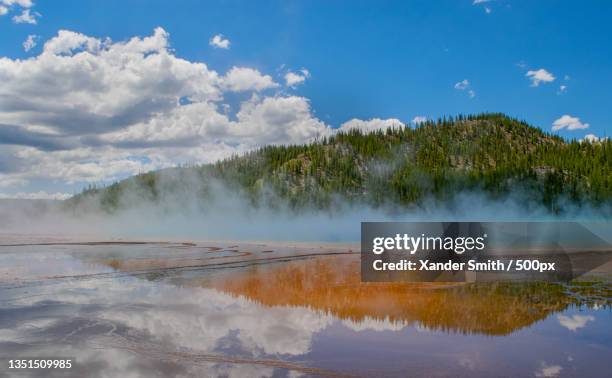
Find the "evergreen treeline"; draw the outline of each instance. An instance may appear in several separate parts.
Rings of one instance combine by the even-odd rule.
[[[568,141],[501,114],[494,113],[448,118],[426,122],[415,128],[405,127],[367,133],[356,130],[336,134],[307,145],[267,146],[243,156],[236,156],[213,164],[175,169],[174,184],[165,183],[165,189],[182,190],[181,177],[195,177],[204,184],[212,177],[244,192],[256,204],[268,193],[285,198],[292,207],[313,206],[324,208],[330,206],[336,197],[351,201],[375,206],[387,204],[411,205],[428,196],[442,201],[450,199],[458,192],[474,190],[483,191],[493,197],[501,197],[511,193],[523,195],[527,201],[545,206],[553,213],[562,211],[565,203],[600,205],[612,200],[612,142],[585,143]],[[70,201],[72,205],[89,196],[98,195],[104,208],[111,210],[118,206],[121,193],[129,187],[137,187],[143,197],[156,201],[159,191],[159,171],[139,175],[101,189],[92,187]],[[206,197],[206,189],[200,195]]]

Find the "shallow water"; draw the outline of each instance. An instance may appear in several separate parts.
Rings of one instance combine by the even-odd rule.
[[[19,376],[219,376],[466,376],[607,376],[612,349],[611,285],[609,277],[599,275],[569,284],[368,284],[360,283],[358,246],[334,244],[321,245],[208,242],[193,243],[171,242],[159,243],[93,242],[2,237],[0,249],[0,337],[1,377],[13,374],[6,367],[8,359],[50,357],[75,359],[74,367],[69,371],[22,371]]]

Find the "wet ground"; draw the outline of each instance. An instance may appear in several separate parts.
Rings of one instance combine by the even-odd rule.
[[[612,354],[612,283],[607,275],[592,275],[571,283],[387,284],[360,282],[358,245],[335,244],[196,242],[100,241],[67,240],[45,237],[0,236],[0,364],[0,376],[89,376],[100,377],[211,376],[251,377],[268,376],[537,376],[609,377],[609,359]],[[73,358],[72,370],[8,370],[8,360],[20,358]]]

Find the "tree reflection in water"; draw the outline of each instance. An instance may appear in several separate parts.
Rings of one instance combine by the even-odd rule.
[[[552,313],[563,311],[571,306],[611,306],[611,285],[606,282],[578,282],[569,284],[545,283],[477,283],[468,284],[416,283],[364,283],[360,281],[360,268],[358,256],[341,256],[280,263],[266,266],[253,266],[217,280],[208,281],[207,284],[235,296],[242,296],[266,306],[300,306],[329,313],[341,319],[359,323],[368,319],[383,320],[406,325],[415,324],[431,329],[469,334],[506,335],[543,319]]]

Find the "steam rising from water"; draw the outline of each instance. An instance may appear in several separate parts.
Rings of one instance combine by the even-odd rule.
[[[147,197],[147,192],[137,184],[127,185],[120,195],[117,210],[112,212],[105,211],[100,205],[100,195],[90,196],[76,206],[68,206],[66,201],[0,200],[0,229],[2,233],[37,234],[131,238],[188,238],[205,240],[358,241],[361,221],[493,221],[582,220],[594,221],[610,219],[612,212],[609,206],[596,209],[586,206],[578,206],[566,201],[564,216],[554,216],[543,206],[523,200],[528,197],[517,193],[501,199],[492,199],[482,192],[458,193],[452,201],[442,203],[430,197],[413,207],[385,206],[375,208],[365,205],[356,205],[337,198],[329,209],[300,208],[292,209],[285,200],[265,189],[255,205],[243,193],[220,182],[172,170],[159,173],[156,184],[157,197],[153,200]]]

